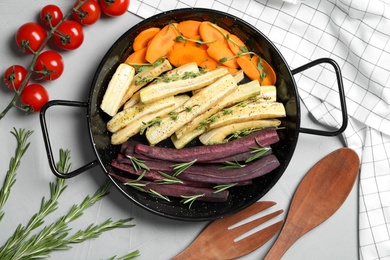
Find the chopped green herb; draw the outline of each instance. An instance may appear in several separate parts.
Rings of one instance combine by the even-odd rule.
[[[206,194],[196,194],[198,195],[186,196],[182,195],[181,197],[183,198],[180,202],[184,204],[185,204],[189,203],[189,207],[190,209],[192,205],[195,200],[199,198],[204,196]]]

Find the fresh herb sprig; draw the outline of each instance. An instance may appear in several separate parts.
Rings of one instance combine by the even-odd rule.
[[[23,129],[18,130],[14,128],[11,132],[17,140],[17,146],[15,151],[15,155],[10,160],[9,168],[6,175],[3,187],[0,190],[0,222],[5,214],[6,213],[2,210],[10,194],[12,186],[15,184],[17,171],[19,167],[22,158],[25,153],[29,147],[30,143],[27,142],[28,138],[32,135],[33,131],[27,131]]]
[[[214,186],[213,189],[215,189],[214,193],[218,193],[233,187],[237,185],[237,183],[229,183],[225,184],[222,184]]]
[[[194,159],[193,161],[181,163],[178,163],[171,166],[174,171],[175,169],[175,174],[174,172],[173,176],[175,176],[175,177],[179,175],[188,168],[194,164],[197,160],[198,159]]]
[[[189,204],[189,208],[191,208],[192,204],[198,199],[204,196],[204,194],[198,194],[194,195],[186,196],[182,195],[181,198],[182,198],[180,202],[184,204]]]
[[[0,247],[0,259],[33,259],[49,257],[53,251],[63,250],[71,248],[71,244],[80,243],[88,239],[99,237],[104,232],[117,228],[126,228],[135,226],[129,223],[131,218],[112,221],[110,218],[99,224],[92,224],[83,230],[79,230],[73,234],[70,234],[71,229],[68,224],[82,216],[84,211],[105,197],[111,184],[107,181],[103,186],[98,189],[92,197],[88,196],[79,204],[73,205],[67,214],[62,216],[56,221],[42,228],[42,230],[32,235],[30,233],[44,224],[45,217],[56,210],[58,207],[58,199],[66,188],[65,179],[57,179],[56,183],[50,183],[50,198],[47,200],[43,197],[39,211],[31,217],[26,226],[19,224],[12,236],[8,238],[5,244]],[[1,209],[4,205],[9,195],[12,186],[15,182],[16,171],[20,163],[22,158],[29,146],[27,142],[28,137],[32,134],[32,131],[18,130],[14,129],[12,133],[17,138],[17,146],[15,152],[15,156],[10,159],[10,168],[7,174],[6,179],[0,193]],[[58,168],[60,172],[65,173],[71,171],[70,154],[69,150],[64,150],[60,149],[60,159],[58,163]],[[109,259],[130,259],[139,255],[139,251],[135,251],[118,258],[115,256]],[[1,212],[1,216],[4,216],[5,212]]]

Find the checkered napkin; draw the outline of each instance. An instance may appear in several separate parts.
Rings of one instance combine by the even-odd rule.
[[[361,160],[359,191],[359,230],[360,258],[365,260],[378,259],[390,259],[390,53],[390,0],[309,0],[299,3],[295,0],[275,1],[259,0],[131,0],[129,11],[141,17],[146,18],[163,11],[188,7],[198,7],[215,9],[229,13],[241,18],[254,25],[272,40],[282,53],[292,69],[318,58],[330,57],[340,65],[343,75],[349,118],[349,124],[343,136],[347,145],[358,153]],[[336,80],[332,69],[324,66],[295,76],[301,99],[312,115],[320,122],[326,125],[339,126],[341,121]]]

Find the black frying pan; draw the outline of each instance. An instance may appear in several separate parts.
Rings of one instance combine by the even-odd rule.
[[[341,74],[340,69],[336,62],[328,58],[319,59],[304,65],[298,69],[291,70],[279,51],[265,35],[248,23],[230,14],[214,10],[193,8],[175,10],[156,15],[141,22],[130,29],[119,38],[108,51],[99,65],[91,85],[88,102],[56,100],[51,101],[42,108],[40,116],[42,128],[50,166],[54,174],[61,178],[68,178],[73,177],[97,165],[101,166],[107,176],[125,196],[138,205],[150,211],[166,217],[182,220],[195,221],[211,220],[232,214],[247,207],[261,198],[273,187],[285,171],[293,155],[298,139],[299,133],[306,133],[329,136],[335,136],[343,132],[347,125],[347,114]],[[107,174],[111,160],[116,157],[120,146],[110,145],[110,134],[106,128],[106,123],[111,118],[99,109],[104,93],[111,78],[117,67],[132,51],[132,42],[137,34],[150,27],[161,27],[173,21],[178,22],[189,19],[203,21],[207,20],[216,24],[241,38],[251,50],[262,56],[275,69],[277,76],[278,99],[286,105],[287,117],[282,120],[284,129],[279,130],[280,141],[271,147],[281,164],[277,169],[264,176],[254,179],[252,185],[237,187],[232,188],[227,202],[222,203],[196,202],[189,208],[187,204],[180,203],[178,199],[171,202],[166,202],[124,185]],[[343,124],[339,129],[332,131],[326,131],[302,128],[300,126],[300,111],[298,91],[293,75],[321,63],[327,63],[333,66],[338,83],[343,120]],[[87,111],[86,119],[88,123],[91,142],[97,159],[70,173],[64,175],[58,171],[53,157],[45,119],[46,110],[53,105],[86,107]],[[158,145],[172,147],[170,140]],[[142,137],[138,136],[134,139],[147,143]],[[124,174],[116,171],[120,175]]]

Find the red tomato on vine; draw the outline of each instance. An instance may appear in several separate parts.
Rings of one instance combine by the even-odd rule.
[[[44,104],[46,104],[49,100],[49,96],[47,91],[42,85],[38,84],[33,84],[26,86],[23,90],[20,96],[20,101],[22,104],[30,106],[33,111],[36,112],[40,111],[40,110]]]
[[[7,87],[12,90],[18,90],[20,87],[28,72],[23,66],[19,65],[13,65],[6,69],[6,70],[3,76],[4,81]]]
[[[101,0],[99,1],[103,12],[108,15],[111,16],[119,16],[124,14],[128,9],[130,2],[130,0]]]
[[[91,25],[98,21],[101,15],[101,8],[99,4],[96,0],[87,0],[78,10],[73,13],[73,18],[81,24],[84,25]],[[77,0],[73,7],[76,7],[79,3]]]
[[[64,70],[64,62],[62,57],[58,52],[52,51],[48,51],[41,53],[37,58],[36,62],[34,66],[34,70],[39,79],[50,80],[54,80],[60,77],[62,74]]]
[[[72,50],[76,49],[81,46],[82,43],[84,39],[84,35],[82,26],[77,22],[72,20],[67,20],[63,22],[62,22],[57,29],[56,32],[53,37],[54,43],[59,47],[66,50]]]
[[[61,10],[58,6],[50,4],[43,7],[40,13],[40,18],[43,24],[44,24],[49,27],[53,27],[57,25],[63,18],[63,14]]]
[[[31,54],[35,52],[40,48],[44,41],[47,36],[47,32],[46,31],[40,24],[33,22],[28,22],[30,23],[23,24],[17,31],[15,37],[19,49],[23,51]]]

